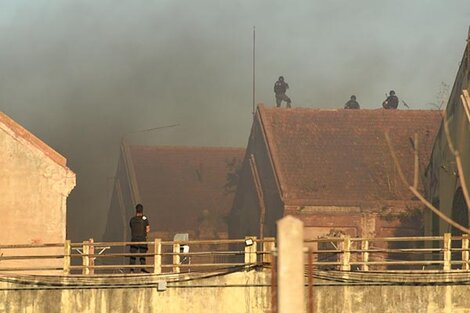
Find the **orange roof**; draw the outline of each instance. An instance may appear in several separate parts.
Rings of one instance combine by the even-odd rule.
[[[411,200],[412,196],[399,178],[384,137],[385,132],[389,132],[391,140],[408,180],[412,182],[413,176],[414,154],[411,141],[416,131],[419,137],[420,168],[422,173],[429,159],[433,142],[441,121],[440,111],[420,110],[345,110],[341,109],[329,110],[298,108],[293,109],[269,108],[259,105],[258,114],[266,136],[267,146],[270,152],[285,204],[298,204],[337,205],[367,201],[394,200]]]
[[[222,218],[226,216],[230,209],[233,201],[234,192],[228,192],[226,188],[227,180],[230,169],[230,163],[235,161],[240,162],[244,154],[244,149],[240,148],[214,147],[185,147],[163,146],[148,146],[132,145],[130,149],[132,162],[135,172],[136,181],[141,200],[145,208],[145,212],[149,217],[155,231],[184,231],[197,229],[198,221],[205,209],[214,214],[219,214]]]
[[[66,166],[66,158],[57,152],[30,132],[17,123],[3,112],[0,112],[0,122],[9,128],[16,136],[20,137],[25,140],[32,144],[33,146],[41,151],[51,159],[60,165],[64,167]]]

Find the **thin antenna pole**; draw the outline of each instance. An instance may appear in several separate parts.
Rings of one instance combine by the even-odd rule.
[[[253,26],[253,51],[252,62],[253,60],[252,69],[252,76],[253,74],[252,81],[253,86],[252,94],[253,98],[252,99],[252,113],[254,117],[255,111],[255,50],[256,47],[255,42],[255,26]]]

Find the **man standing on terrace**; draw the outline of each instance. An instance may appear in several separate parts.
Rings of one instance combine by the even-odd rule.
[[[143,214],[143,204],[136,204],[136,215],[130,219],[129,223],[131,230],[131,241],[137,244],[131,244],[130,249],[130,253],[147,253],[148,249],[147,244],[141,244],[137,242],[147,242],[147,235],[150,231],[150,227],[148,218]],[[140,265],[146,265],[146,260],[145,256],[140,256]],[[130,265],[135,265],[136,261],[136,257],[131,255],[130,260]],[[140,271],[149,273],[144,267]],[[131,273],[134,273],[134,268],[131,268]]]

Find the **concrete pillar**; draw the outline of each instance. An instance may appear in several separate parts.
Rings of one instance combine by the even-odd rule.
[[[367,239],[363,239],[362,243],[361,241],[362,258],[362,262],[364,262],[361,266],[361,270],[364,271],[368,271],[369,269],[369,264],[368,266],[369,258],[369,251],[368,253],[369,247],[369,242]]]
[[[278,313],[305,312],[304,295],[304,265],[303,242],[303,222],[291,216],[286,216],[277,222],[278,234]]]
[[[89,275],[90,273],[90,267],[89,269],[90,261],[89,253],[90,249],[89,250],[90,246],[88,243],[88,241],[83,241],[82,254],[82,266],[83,264],[82,273],[84,275]]]
[[[253,264],[257,263],[257,248],[256,237],[254,236],[246,236],[245,238],[245,242],[251,241],[251,245],[245,245],[245,256],[244,258],[245,264]]]
[[[444,261],[443,270],[446,271],[446,272],[451,270],[451,233],[444,233],[443,242],[443,250]]]
[[[180,273],[180,244],[178,243],[174,243],[173,246],[173,273]]]
[[[94,275],[95,271],[94,265],[95,267],[95,261],[96,257],[92,256],[90,256],[89,261],[89,266],[91,266],[89,269],[89,273],[90,275]],[[95,253],[94,239],[92,238],[90,238],[88,242],[90,243],[89,249],[89,253],[90,255],[94,255]]]
[[[263,239],[267,241],[264,241],[263,244],[263,251],[262,262],[265,263],[272,263],[272,254],[275,248],[275,238],[273,237],[267,237]]]
[[[341,245],[342,250],[341,263],[341,271],[350,271],[351,269],[350,261],[351,255],[350,251],[351,249],[351,243],[350,236],[346,235]]]
[[[469,235],[467,234],[462,234],[462,245],[461,243],[462,249],[462,262],[463,262],[462,266],[462,270],[464,270],[468,271],[469,269],[469,250],[468,252],[469,244]]]
[[[154,273],[156,274],[160,274],[162,271],[162,266],[161,268],[162,262],[161,250],[162,246],[161,243],[161,239],[155,239],[154,242]]]
[[[70,274],[71,256],[71,242],[70,240],[66,240],[64,244],[64,262],[63,267],[64,275],[66,275]]]

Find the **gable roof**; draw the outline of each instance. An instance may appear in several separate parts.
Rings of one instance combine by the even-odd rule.
[[[270,108],[260,105],[256,114],[266,137],[266,145],[273,161],[273,167],[279,183],[284,203],[302,205],[340,205],[371,201],[402,200],[413,200],[412,195],[402,183],[394,165],[384,135],[388,131],[406,177],[412,183],[414,163],[414,152],[410,141],[416,132],[419,138],[420,171],[422,172],[429,159],[433,141],[440,124],[441,116],[439,111],[421,110],[366,110],[347,110],[339,109],[327,110],[304,108],[287,109],[281,108]]]
[[[241,148],[215,147],[188,147],[131,145],[129,148],[139,197],[145,208],[145,214],[149,216],[154,231],[172,231],[170,232],[196,230],[203,211],[206,210],[223,218],[227,215],[233,202],[234,192],[229,192],[226,187],[228,180],[228,175],[231,171],[230,162],[241,162],[245,149]]]
[[[12,119],[4,113],[0,111],[0,124],[4,125],[11,131],[13,136],[16,136],[25,140],[37,149],[39,150],[55,162],[64,168],[66,165],[66,158],[64,157],[26,129]]]

